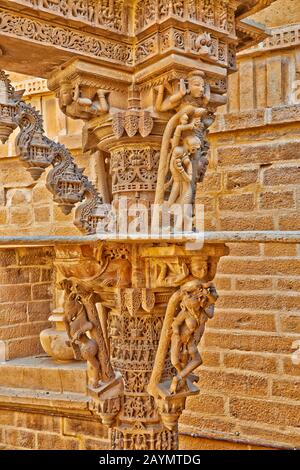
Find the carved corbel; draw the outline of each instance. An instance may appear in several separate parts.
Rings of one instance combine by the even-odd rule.
[[[99,116],[109,113],[109,109],[108,96],[110,91],[82,83],[73,84],[68,80],[63,80],[60,85],[57,95],[60,108],[64,114],[73,119],[81,119],[86,121]]]
[[[123,381],[120,373],[114,371],[110,361],[109,344],[106,334],[106,327],[100,320],[99,314],[96,305],[100,298],[92,291],[87,291],[76,278],[62,280],[61,286],[65,291],[64,320],[67,332],[76,358],[87,361],[88,369],[88,387],[91,400],[90,408],[94,412],[100,415],[104,424],[111,426],[114,422],[121,409],[121,402],[123,394]]]
[[[0,139],[2,131],[3,136],[2,140],[7,139],[12,130],[19,127],[20,131],[16,139],[16,146],[21,158],[34,180],[38,179],[49,165],[53,166],[47,177],[47,187],[54,197],[54,201],[58,203],[62,210],[66,214],[70,213],[75,204],[86,198],[85,202],[77,209],[75,223],[78,228],[85,233],[91,234],[96,232],[97,224],[106,217],[107,211],[101,196],[76,164],[70,152],[62,145],[51,140],[44,135],[43,120],[39,112],[31,106],[21,101],[23,92],[16,92],[12,86],[8,76],[0,70]],[[105,92],[100,91],[97,96],[104,106]]]

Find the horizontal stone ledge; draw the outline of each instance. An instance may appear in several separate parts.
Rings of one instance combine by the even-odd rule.
[[[219,133],[224,133],[244,130],[249,132],[249,129],[263,127],[271,125],[279,125],[292,124],[300,121],[300,106],[298,102],[297,104],[284,105],[265,108],[259,108],[251,110],[242,110],[234,112],[222,113],[217,114],[217,118],[210,130],[210,135],[215,135]]]
[[[243,243],[256,242],[266,243],[270,242],[293,243],[300,243],[300,231],[216,231],[214,232],[206,232],[203,234],[187,233],[176,236],[149,237],[148,235],[131,235],[123,236],[121,233],[119,237],[113,236],[94,235],[80,236],[0,236],[0,248],[11,247],[28,247],[47,246],[92,244],[104,241],[118,242],[123,243],[157,243],[161,242],[180,243],[189,242],[220,243],[234,243],[239,242]]]
[[[89,408],[89,398],[82,394],[68,393],[60,393],[43,391],[27,389],[23,389],[0,387],[0,409],[12,409],[20,412],[23,411],[27,411],[35,412],[43,410],[51,410],[51,413],[56,412],[59,416],[64,415],[69,416],[80,412],[85,414],[90,415]]]

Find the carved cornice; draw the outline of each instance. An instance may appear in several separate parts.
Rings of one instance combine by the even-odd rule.
[[[33,16],[37,16],[43,18],[49,18],[49,13],[54,20],[61,23],[71,23],[76,27],[80,28],[84,25],[94,30],[99,30],[107,29],[116,33],[121,34],[128,32],[128,25],[129,5],[126,0],[8,0],[0,0],[0,6],[7,6],[17,11],[23,11]]]
[[[248,55],[256,55],[268,52],[274,50],[287,49],[299,46],[300,44],[300,24],[296,24],[294,25],[286,26],[278,28],[270,28],[269,30],[270,36],[262,42],[257,45],[238,54],[239,58]]]
[[[104,30],[108,30],[119,35],[130,35],[135,36],[156,24],[163,24],[171,19],[180,23],[188,21],[219,32],[235,36],[235,17],[242,18],[253,14],[271,4],[275,0],[179,0],[172,2],[165,0],[72,0],[0,0],[0,6],[8,7],[15,11],[22,11],[31,16],[47,19],[51,15],[52,19],[61,24],[71,24],[76,28],[80,29],[84,26],[92,32],[100,33]]]
[[[144,1],[137,4],[143,5],[142,12],[147,19],[150,14],[150,22],[144,21],[142,28],[140,21],[136,36],[136,44],[129,27],[124,35],[118,37],[114,34],[108,32],[109,28],[106,24],[103,29],[79,30],[71,23],[72,27],[47,21],[41,18],[36,18],[36,11],[43,12],[38,7],[43,0],[35,0],[34,16],[31,9],[22,9],[22,12],[0,8],[0,35],[20,39],[42,45],[54,47],[58,53],[58,62],[63,51],[68,51],[69,54],[88,57],[104,63],[111,63],[124,70],[128,70],[135,65],[140,66],[155,56],[170,54],[175,52],[197,57],[207,62],[214,62],[226,67],[232,68],[230,59],[233,55],[231,51],[240,41],[243,47],[265,38],[264,30],[255,24],[243,23],[239,22],[237,30],[239,39],[236,35],[233,2],[224,1],[205,0],[201,8],[199,2],[179,1],[175,3],[163,0],[152,2],[156,7],[154,17],[151,16],[151,9],[145,8]],[[201,43],[199,36],[209,34],[211,42],[209,48]],[[161,13],[169,11],[170,5],[174,5],[171,13]],[[63,2],[56,2],[56,7],[59,8]],[[23,0],[22,4],[30,2]],[[113,11],[114,18],[117,13]],[[46,0],[49,5],[51,0]],[[55,9],[52,14],[57,14]]]
[[[68,51],[72,51],[78,54],[111,63],[120,64],[125,67],[133,64],[133,51],[131,45],[104,38],[84,32],[80,32],[70,28],[54,25],[56,24],[31,18],[8,11],[0,8],[0,35],[2,34],[45,45],[64,49]]]

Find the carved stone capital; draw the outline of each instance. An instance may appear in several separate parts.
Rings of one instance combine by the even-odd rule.
[[[215,303],[218,297],[215,289],[211,282],[214,278],[218,260],[229,252],[224,244],[207,244],[197,252],[189,251],[182,245],[156,246],[100,242],[94,245],[56,246],[56,265],[63,279],[61,286],[65,289],[66,297],[64,310],[66,328],[75,351],[88,361],[90,409],[101,417],[102,421],[111,428],[112,449],[145,449],[160,450],[177,448],[177,428],[178,420],[185,406],[186,398],[199,392],[195,370],[201,363],[198,345],[203,335],[206,322],[213,317]]]

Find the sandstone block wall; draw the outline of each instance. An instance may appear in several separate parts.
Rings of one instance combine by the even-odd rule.
[[[51,311],[53,298],[53,279],[52,250],[45,248],[20,248],[16,249],[0,249],[0,361],[40,354],[42,350],[39,339],[39,333],[49,326],[48,319]]]
[[[204,363],[200,370],[200,387],[202,392],[200,396],[189,399],[188,409],[181,420],[181,431],[217,439],[233,440],[253,444],[296,447],[300,447],[300,382],[299,378],[300,368],[292,362],[293,344],[300,338],[300,276],[300,246],[295,244],[231,244],[231,256],[221,261],[216,285],[220,295],[215,318],[209,323],[205,334],[202,354]]]
[[[0,449],[11,450],[26,450],[30,449],[51,450],[90,450],[109,449],[109,444],[106,427],[97,421],[85,415],[73,418],[57,414],[53,416],[49,416],[46,411],[37,413],[26,411],[1,410],[0,417]]]

